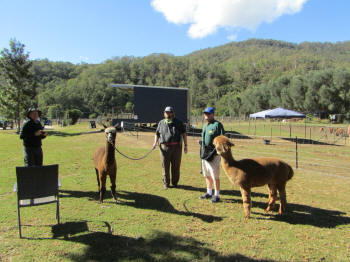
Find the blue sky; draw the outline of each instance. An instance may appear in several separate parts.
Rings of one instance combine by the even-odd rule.
[[[10,39],[15,38],[26,45],[26,51],[30,52],[30,59],[42,59],[47,58],[52,61],[68,61],[74,63],[86,62],[91,63],[100,63],[107,59],[117,56],[144,56],[154,53],[168,53],[176,55],[185,55],[197,50],[221,45],[233,41],[241,41],[253,38],[275,39],[298,43],[305,41],[334,42],[350,40],[350,24],[349,20],[350,0],[293,0],[302,2],[298,11],[284,11],[272,18],[268,8],[263,13],[264,8],[250,4],[250,8],[233,6],[230,10],[227,6],[230,0],[217,0],[209,2],[206,10],[199,14],[190,12],[184,17],[183,12],[191,9],[187,4],[192,1],[194,3],[199,0],[188,0],[181,5],[181,0],[172,0],[178,4],[175,9],[170,0],[154,0],[160,5],[151,4],[152,0],[0,0],[0,5],[2,10],[0,18],[0,49],[8,48]],[[191,25],[198,22],[198,30],[191,35],[190,31]],[[212,15],[210,10],[219,10],[219,15]],[[255,21],[258,15],[262,16],[261,20]],[[220,1],[224,3],[220,12]],[[251,3],[255,0],[243,0]],[[273,0],[279,2],[291,0]],[[222,10],[229,12],[226,16]],[[194,20],[199,16],[199,22]]]

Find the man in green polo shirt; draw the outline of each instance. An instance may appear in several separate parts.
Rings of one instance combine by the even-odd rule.
[[[220,181],[219,177],[220,173],[220,156],[216,152],[215,147],[213,143],[214,138],[225,133],[223,125],[218,121],[214,119],[214,109],[211,107],[209,107],[204,110],[204,117],[207,123],[203,127],[202,131],[201,150],[202,168],[203,174],[206,179],[207,191],[205,194],[200,197],[200,199],[207,199],[212,198],[210,202],[215,203],[220,201]],[[213,198],[212,193],[213,183],[215,188],[215,194]]]

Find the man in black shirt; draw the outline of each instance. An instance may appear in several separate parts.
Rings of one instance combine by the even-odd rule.
[[[25,166],[42,166],[43,162],[43,154],[41,146],[42,144],[41,140],[45,138],[48,134],[42,129],[44,129],[39,120],[39,111],[34,108],[29,108],[27,115],[27,120],[23,124],[20,134],[20,137],[23,141],[23,145],[24,161]]]
[[[154,141],[153,150],[159,141],[161,159],[162,163],[163,179],[164,188],[167,189],[170,184],[170,173],[169,175],[170,166],[171,164],[171,181],[173,186],[177,187],[180,176],[180,169],[182,153],[182,140],[184,143],[184,152],[187,153],[187,139],[186,130],[183,122],[176,118],[172,107],[169,106],[164,109],[164,119],[159,122],[156,132]]]

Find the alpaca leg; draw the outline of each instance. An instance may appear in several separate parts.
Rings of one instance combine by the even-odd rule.
[[[280,202],[279,215],[282,215],[286,210],[287,201],[286,198],[286,192],[285,188],[286,184],[284,184],[280,186],[279,185],[278,190],[280,198]]]
[[[274,207],[276,199],[277,199],[277,190],[275,185],[268,184],[269,190],[269,198],[268,205],[265,211],[267,212],[272,211],[270,210]]]
[[[117,201],[116,186],[116,174],[112,175],[110,175],[111,187],[111,191],[112,197],[115,198],[113,199]]]
[[[250,217],[251,201],[251,192],[250,188],[245,188],[241,187],[240,189],[243,201],[243,206],[246,219]]]
[[[100,197],[99,202],[102,203],[103,201],[104,195],[106,191],[106,174],[102,174],[100,177]]]
[[[98,191],[100,191],[100,186],[99,173],[97,168],[95,168],[96,175],[97,179],[98,187]]]

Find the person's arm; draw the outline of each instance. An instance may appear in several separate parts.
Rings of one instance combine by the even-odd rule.
[[[183,137],[184,147],[184,153],[187,154],[188,150],[187,137],[187,133],[185,133],[187,132],[183,133]]]
[[[154,142],[152,148],[153,149],[155,149],[156,145],[157,146],[159,138],[158,134],[156,133],[154,137]]]
[[[160,126],[161,122],[158,123],[160,124],[158,124],[154,138],[154,142],[152,148],[153,149],[155,149],[156,145],[157,146],[160,134]]]
[[[203,146],[204,136],[206,125],[203,125],[201,135],[201,139],[198,140],[198,143],[202,146]]]
[[[40,129],[36,131],[33,130],[32,126],[30,126],[30,122],[25,122],[27,123],[24,123],[21,129],[20,133],[20,137],[21,139],[34,137],[35,136],[40,136],[42,131]]]

